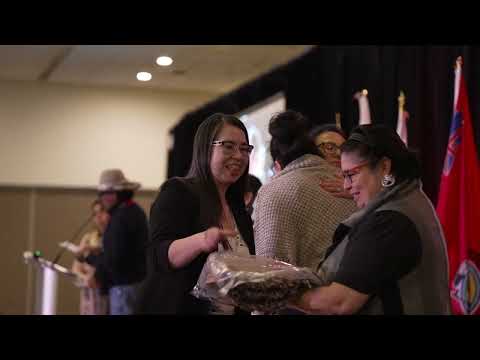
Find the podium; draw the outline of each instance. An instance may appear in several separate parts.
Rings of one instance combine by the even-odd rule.
[[[78,276],[68,269],[45,259],[29,251],[25,251],[23,256],[26,263],[32,265],[35,269],[35,275],[36,279],[35,284],[35,301],[34,314],[39,315],[56,315],[57,296],[58,280],[59,276],[69,277],[76,286],[80,286]]]

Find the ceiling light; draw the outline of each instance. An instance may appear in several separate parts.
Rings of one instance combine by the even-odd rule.
[[[152,74],[148,72],[138,72],[136,76],[139,81],[150,81],[152,78]]]
[[[173,63],[173,59],[167,56],[161,56],[157,58],[156,63],[161,66],[168,66],[172,64]]]

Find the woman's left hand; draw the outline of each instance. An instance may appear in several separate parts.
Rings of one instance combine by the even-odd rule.
[[[332,195],[340,198],[351,199],[354,197],[349,193],[345,191],[343,185],[344,181],[342,177],[338,175],[332,180],[323,180],[320,182],[320,186],[325,190],[332,194]]]

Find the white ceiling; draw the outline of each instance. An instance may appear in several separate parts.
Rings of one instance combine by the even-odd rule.
[[[0,45],[0,80],[45,81],[51,83],[57,83],[86,86],[135,87],[152,88],[160,90],[201,91],[220,93],[226,92],[268,71],[277,66],[285,63],[309,50],[313,46],[307,45],[79,45],[75,46],[49,45]],[[161,67],[155,64],[156,57],[166,54],[174,59],[174,63],[168,67]],[[140,82],[135,78],[138,71],[149,71],[154,76],[150,82]]]

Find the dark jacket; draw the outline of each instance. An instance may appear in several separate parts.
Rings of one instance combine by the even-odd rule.
[[[148,241],[148,224],[145,212],[140,206],[131,200],[128,200],[113,207],[109,212],[111,217],[107,227],[103,236],[103,251],[100,255],[87,257],[86,261],[96,267],[96,277],[102,285],[103,289],[106,290],[112,286],[133,284],[141,281],[145,278],[146,272],[145,248]]]
[[[147,248],[147,264],[148,274],[140,292],[140,298],[136,312],[146,314],[207,314],[209,309],[208,303],[197,299],[190,294],[198,279],[208,254],[201,254],[188,265],[179,269],[171,269],[168,257],[168,249],[173,241],[204,231],[211,226],[208,222],[207,215],[212,212],[208,207],[209,201],[205,200],[206,193],[194,179],[171,178],[163,185],[151,209],[150,216],[150,242]],[[240,232],[251,254],[255,253],[251,218],[246,211],[243,203],[227,199]]]

